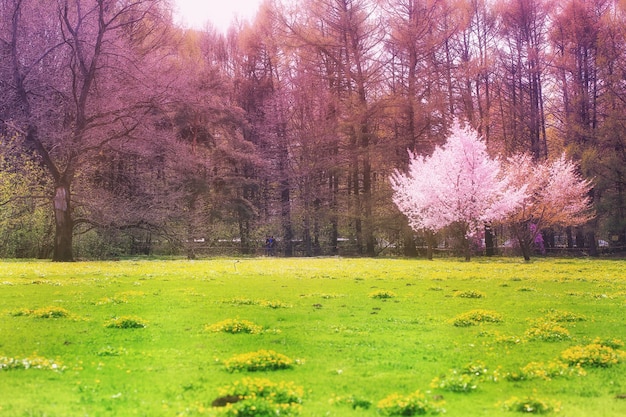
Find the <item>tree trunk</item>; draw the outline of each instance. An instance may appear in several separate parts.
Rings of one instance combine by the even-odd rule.
[[[71,216],[70,203],[70,194],[69,185],[61,183],[56,185],[53,201],[53,206],[55,217],[55,238],[53,256],[53,261],[58,262],[68,262],[73,261],[73,250],[72,246],[73,236],[73,221]]]
[[[289,257],[293,256],[293,232],[291,218],[291,204],[289,180],[285,178],[281,182],[281,219],[283,231],[284,252],[284,256]],[[285,177],[288,173],[284,173]]]
[[[525,261],[530,261],[530,246],[526,240],[521,236],[518,236],[518,240],[522,254],[523,257]]]
[[[426,232],[427,250],[427,259],[429,260],[433,260],[434,247],[436,242],[435,241],[435,235],[431,230],[427,230]]]
[[[338,209],[339,178],[337,173],[333,173],[329,179],[329,185],[331,197],[330,208],[331,213],[330,216],[331,229],[329,242],[330,246],[330,251],[331,255],[339,255],[338,244],[339,232]]]
[[[196,259],[195,244],[196,233],[195,232],[195,221],[197,194],[193,193],[189,197],[189,199],[186,212],[187,216],[186,222],[187,232],[186,246],[187,258],[188,260],[192,260]]]
[[[522,223],[512,225],[513,232],[517,239],[519,244],[522,255],[525,261],[530,261],[531,245],[532,239],[529,238],[529,232],[527,222],[520,222]]]
[[[404,250],[404,256],[409,257],[417,257],[417,250],[414,237],[414,233],[412,229],[407,226],[403,226],[401,233],[403,239],[404,245],[403,244]]]
[[[576,248],[582,249],[586,248],[585,235],[583,229],[579,227],[579,228],[576,229],[575,238],[576,244]]]
[[[485,240],[486,256],[490,257],[495,255],[495,247],[494,236],[491,225],[485,225]]]
[[[572,228],[568,226],[566,229],[567,243],[567,247],[568,249],[572,249],[574,246],[574,241],[572,232]]]
[[[372,213],[372,181],[371,164],[368,156],[366,155],[364,160],[363,177],[363,186],[364,190],[363,194],[364,218],[364,227],[366,250],[366,255],[371,257],[376,256],[376,250],[375,252],[376,242],[374,232]]]
[[[599,256],[598,247],[597,249],[595,234],[593,230],[591,230],[587,233],[586,240],[589,250],[589,255],[593,257],[595,257]]]
[[[250,238],[250,225],[248,219],[242,219],[240,214],[239,225],[240,249],[241,254],[247,255],[251,253]]]

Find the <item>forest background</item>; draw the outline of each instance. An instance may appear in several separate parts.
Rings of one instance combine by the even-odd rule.
[[[408,166],[409,152],[426,156],[445,140],[455,119],[465,121],[482,136],[491,154],[502,158],[525,151],[537,162],[567,154],[579,164],[582,176],[593,181],[594,219],[581,227],[545,230],[547,248],[577,248],[595,256],[600,248],[618,250],[626,243],[626,207],[624,199],[626,156],[626,3],[622,0],[505,0],[300,0],[293,2],[265,1],[253,23],[239,23],[224,34],[214,30],[185,30],[173,24],[172,5],[167,0],[59,0],[51,4],[40,0],[0,0],[0,257],[50,257],[58,261],[140,254],[195,254],[220,252],[259,253],[270,235],[279,243],[273,251],[289,256],[350,254],[373,256],[384,252],[415,256],[427,238],[413,231],[393,203],[389,175]],[[498,248],[511,246],[506,225],[495,226]],[[454,244],[444,232],[437,237],[441,248]]]

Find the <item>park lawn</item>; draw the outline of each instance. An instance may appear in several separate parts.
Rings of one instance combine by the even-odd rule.
[[[377,416],[379,403],[394,393],[404,398],[419,390],[428,406],[449,416],[513,416],[523,414],[506,408],[547,408],[567,417],[626,416],[626,368],[622,342],[626,340],[626,262],[621,260],[540,259],[527,263],[511,258],[477,259],[468,263],[455,260],[355,259],[329,258],[313,259],[245,258],[192,261],[180,260],[134,260],[61,264],[42,261],[0,261],[0,368],[0,416],[218,416],[235,406],[211,407],[212,402],[225,394],[219,389],[248,377],[264,379],[254,383],[290,383],[302,390],[300,416]],[[292,369],[229,372],[224,366],[236,355],[269,350],[290,358]],[[562,352],[576,346],[600,349],[595,366],[568,366]],[[229,319],[258,326],[263,330],[254,334],[214,332],[210,327]],[[9,357],[31,363],[31,369],[14,369]],[[106,327],[116,318],[127,318],[128,328]],[[471,311],[476,321],[467,320]]]

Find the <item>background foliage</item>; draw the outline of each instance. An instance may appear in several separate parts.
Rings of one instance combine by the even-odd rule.
[[[408,166],[407,149],[418,155],[428,155],[447,138],[454,119],[464,120],[484,138],[490,154],[504,157],[524,151],[538,164],[566,153],[594,185],[590,196],[599,216],[579,227],[545,230],[545,245],[597,254],[598,243],[620,249],[626,242],[624,189],[626,29],[624,1],[591,1],[510,0],[505,2],[432,0],[330,0],[266,1],[254,21],[235,26],[228,32],[183,30],[173,24],[169,2],[161,0],[103,1],[62,1],[43,9],[37,0],[0,0],[0,133],[4,158],[31,158],[31,168],[18,171],[19,183],[34,186],[0,202],[4,254],[70,260],[76,257],[107,257],[145,253],[185,253],[191,258],[202,252],[256,253],[269,235],[277,237],[276,253],[306,255],[346,253],[376,255],[392,247],[399,253],[414,256],[430,236],[413,233],[391,202],[390,174]],[[500,248],[510,239],[507,230],[495,234]],[[454,240],[442,234],[437,238],[443,247],[453,246]]]

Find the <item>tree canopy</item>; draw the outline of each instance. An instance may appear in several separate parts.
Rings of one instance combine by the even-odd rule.
[[[21,198],[7,195],[0,203],[0,234],[13,242],[2,251],[3,256],[49,256],[58,261],[142,253],[186,253],[189,257],[231,246],[241,253],[254,253],[268,236],[275,236],[280,254],[289,255],[345,254],[374,256],[384,251],[415,256],[438,229],[441,243],[453,239],[442,224],[463,224],[463,236],[508,212],[508,223],[495,234],[494,247],[515,239],[523,250],[527,237],[520,239],[523,223],[533,222],[549,247],[597,253],[598,243],[614,251],[626,246],[625,172],[626,88],[622,79],[626,66],[626,11],[623,2],[567,0],[556,5],[546,0],[514,0],[496,3],[479,0],[327,0],[265,1],[254,21],[236,23],[225,35],[212,29],[186,30],[173,24],[171,2],[164,0],[61,0],[42,8],[39,0],[0,0],[0,133],[4,161],[28,160],[29,169],[2,172],[0,182],[19,174]],[[460,183],[455,192],[433,194],[415,216],[403,217],[392,201],[398,198],[399,173],[429,161],[419,176],[441,187],[441,174],[482,184]],[[554,188],[552,196],[575,190],[557,218],[548,211],[559,206],[547,198],[523,201],[524,213],[508,210],[522,188],[509,174],[514,163],[530,172],[525,180],[547,171],[538,189]],[[472,143],[482,165],[442,157]],[[38,227],[16,227],[28,210]],[[565,179],[549,183],[561,174],[581,187],[571,188]],[[46,248],[25,250],[33,240]],[[467,121],[466,130],[454,125],[455,120]],[[562,215],[575,206],[578,215]],[[466,140],[445,143],[450,136]]]

